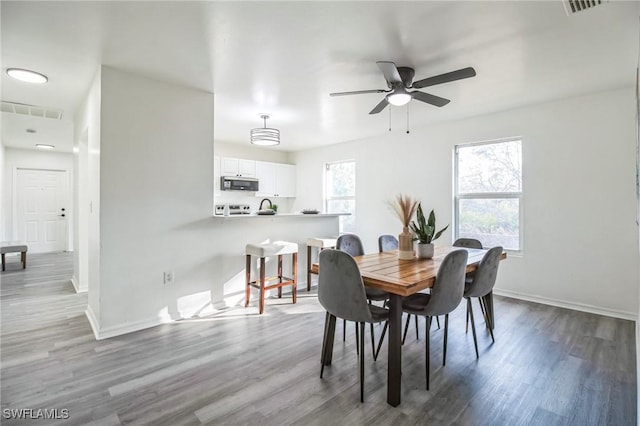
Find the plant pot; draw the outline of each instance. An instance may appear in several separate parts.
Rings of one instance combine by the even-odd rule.
[[[419,258],[428,259],[432,258],[434,254],[434,244],[430,243],[418,243],[417,246],[417,253]]]
[[[399,244],[398,249],[398,255],[399,259],[404,260],[410,260],[414,258],[415,254],[413,240],[413,234],[409,231],[408,227],[403,228],[403,232],[399,235],[398,240]]]

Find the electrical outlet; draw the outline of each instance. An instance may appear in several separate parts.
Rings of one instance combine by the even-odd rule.
[[[173,284],[174,278],[174,276],[173,271],[168,271],[164,272],[164,285],[166,285]]]

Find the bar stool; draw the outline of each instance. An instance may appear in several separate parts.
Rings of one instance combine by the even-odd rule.
[[[298,244],[284,241],[276,241],[272,243],[258,244],[247,244],[245,249],[246,259],[246,288],[245,307],[249,306],[250,296],[250,290],[252,286],[260,290],[259,311],[261,315],[264,311],[264,295],[266,290],[277,288],[279,299],[282,295],[282,286],[292,285],[292,295],[293,303],[296,303],[297,271],[297,264]],[[265,258],[271,256],[277,256],[278,260],[277,276],[273,277],[265,277]],[[292,254],[292,260],[293,278],[283,276],[282,259],[285,254]],[[260,273],[259,280],[251,280],[251,256],[256,256],[260,258]],[[278,280],[274,284],[268,284],[272,280]]]
[[[312,247],[318,248],[319,252],[326,248],[335,248],[337,239],[333,238],[308,238],[307,241],[307,291],[311,291],[311,274],[318,274],[318,264],[313,264],[311,258],[312,260]]]

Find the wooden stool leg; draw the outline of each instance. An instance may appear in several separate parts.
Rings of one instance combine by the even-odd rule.
[[[293,266],[293,276],[292,295],[293,303],[295,304],[296,303],[297,293],[297,253],[293,253],[293,260],[292,258]]]
[[[5,271],[5,255],[3,252],[1,255],[2,267],[2,271]]]
[[[21,252],[21,260],[23,265],[23,269],[26,269],[26,252]]]
[[[277,271],[279,283],[282,283],[283,281],[282,268],[282,264],[283,260],[282,259],[282,255],[278,255],[278,273]],[[282,287],[278,287],[278,298],[281,298],[282,296]]]
[[[307,248],[307,291],[309,292],[311,289],[311,270],[312,262],[311,255],[312,253],[311,246],[308,245]]]
[[[260,261],[260,295],[259,310],[259,314],[262,314],[264,312],[265,298],[265,258],[261,256]]]
[[[250,291],[251,285],[250,287],[251,265],[251,255],[246,255],[246,277],[245,282],[246,280],[245,301],[245,307],[248,307],[250,299]]]

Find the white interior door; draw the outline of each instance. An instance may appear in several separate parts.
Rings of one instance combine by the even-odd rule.
[[[65,171],[61,171],[26,169],[17,169],[16,190],[17,239],[28,244],[29,252],[49,252],[64,251],[66,247],[67,218],[66,193],[67,188]]]

